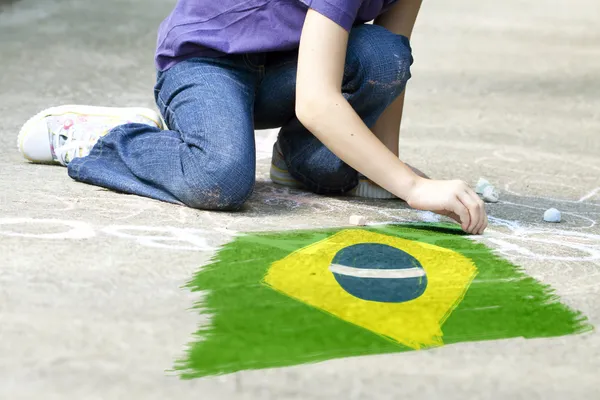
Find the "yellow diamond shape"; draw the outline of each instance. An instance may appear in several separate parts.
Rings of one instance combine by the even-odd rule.
[[[462,299],[477,272],[477,268],[470,259],[454,251],[433,245],[362,230],[353,229],[342,231],[328,238],[296,251],[283,259],[272,264],[262,282],[284,294],[349,322],[396,341],[413,349],[443,345],[441,325]],[[397,248],[415,257],[421,264],[427,275],[428,283],[426,290],[419,298],[403,303],[384,303],[362,300],[351,295],[338,284],[329,268],[330,263],[340,249],[360,243],[375,243],[387,245]]]

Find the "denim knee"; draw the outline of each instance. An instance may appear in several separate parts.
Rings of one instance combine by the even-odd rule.
[[[410,68],[413,62],[412,52],[408,38],[391,32],[383,27],[375,25],[361,25],[351,30],[348,48],[348,60],[350,64],[355,63],[358,77],[363,83],[386,92],[398,95],[402,92],[411,76]]]
[[[244,165],[232,161],[220,163],[220,168],[216,171],[211,172],[207,179],[207,174],[196,174],[190,173],[185,176],[186,183],[178,195],[178,198],[186,205],[194,209],[229,211],[239,210],[250,196],[253,191],[255,183],[255,170]]]

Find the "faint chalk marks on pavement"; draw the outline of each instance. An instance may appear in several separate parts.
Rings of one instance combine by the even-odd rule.
[[[497,150],[492,153],[492,158],[488,155],[479,158],[475,160],[476,165],[477,164],[484,163],[485,161],[494,160],[499,160],[512,163],[518,163],[519,161],[518,159],[506,155],[502,152],[498,150]]]
[[[596,196],[600,194],[600,187],[594,189],[588,193],[582,196],[578,201],[579,202],[583,202]]]
[[[578,200],[559,199],[545,196],[530,196],[537,199],[541,199],[554,202],[563,203],[584,203],[593,206],[600,207],[600,203],[596,203],[588,201],[593,198],[598,194],[598,190],[594,190],[584,195]],[[569,184],[563,183],[551,182],[535,180],[527,180],[527,184],[535,183],[539,183],[546,186],[568,188],[576,192],[577,187]],[[512,188],[514,185],[523,183],[525,177],[523,177],[518,180],[514,180],[509,182],[504,185],[504,191],[515,196],[526,196],[523,194]]]
[[[441,216],[432,212],[428,211],[417,211],[417,213],[421,220],[425,222],[432,222],[437,223],[441,221]]]
[[[203,251],[212,251],[217,249],[217,246],[209,246],[207,238],[211,232],[199,229],[185,229],[170,227],[129,226],[128,226],[114,225],[103,228],[103,232],[112,236],[132,240],[143,246],[169,249],[174,250]]]
[[[489,216],[490,226],[484,236],[470,236],[474,241],[490,242],[495,251],[511,259],[519,259],[523,258],[535,260],[572,261],[585,262],[598,262],[600,258],[600,235],[581,232],[556,229],[529,227],[522,226],[519,222],[505,220]],[[496,227],[508,228],[508,233],[493,228]]]
[[[475,163],[480,165],[494,175],[514,176],[514,179],[504,185],[504,191],[517,196],[525,196],[524,192],[530,192],[532,186],[543,192],[564,193],[566,188],[571,193],[576,193],[582,189],[587,191],[580,194],[579,200],[558,199],[547,195],[531,196],[540,199],[570,203],[584,202],[600,207],[600,203],[593,203],[589,201],[595,198],[600,192],[600,187],[597,187],[600,165],[596,160],[575,160],[571,159],[567,161],[555,154],[517,149],[498,151],[490,151],[485,155],[476,159]],[[577,181],[577,185],[572,184]]]
[[[121,196],[118,200],[113,198],[109,200],[105,197],[101,196],[73,197],[63,197],[52,194],[39,193],[35,202],[28,202],[27,207],[29,212],[59,213],[63,215],[66,211],[82,211],[91,216],[127,221],[144,216],[151,216],[154,222],[174,222],[184,224],[190,220],[194,214],[202,213],[200,211],[183,207],[179,207],[174,209],[172,205],[134,196]]]
[[[15,218],[0,218],[0,236],[47,239],[88,239],[97,235],[89,224],[79,221],[73,221],[53,219]]]
[[[302,208],[309,209],[313,211],[321,211],[330,212],[343,210],[352,207],[360,208],[361,204],[349,204],[350,202],[330,197],[319,196],[308,192],[275,185],[268,182],[257,182],[254,200],[269,206],[274,206],[281,207],[292,210],[296,210]]]
[[[206,252],[215,250],[225,241],[236,235],[236,231],[218,228],[214,229],[207,229],[181,228],[166,226],[112,225],[101,227],[87,222],[74,220],[23,218],[0,218],[0,236],[22,238],[27,238],[39,240],[81,240],[93,238],[101,234],[110,237],[126,240],[145,247],[149,247],[181,251],[191,251]],[[222,235],[215,235],[216,231]]]
[[[582,229],[586,229],[593,228],[597,223],[597,221],[593,219],[580,214],[575,212],[565,211],[561,211],[562,214],[566,216],[570,216],[573,221],[573,219],[585,221],[585,225],[574,226],[574,228]],[[548,208],[544,207],[540,207],[516,203],[508,201],[501,201],[500,203],[506,206],[518,208],[525,208],[534,210],[538,210],[540,215]]]

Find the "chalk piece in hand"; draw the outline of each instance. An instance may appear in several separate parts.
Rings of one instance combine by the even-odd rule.
[[[549,208],[551,209],[546,210],[543,217],[544,221],[549,222],[557,223],[561,221],[561,215],[560,211],[554,208]]]
[[[366,225],[367,221],[366,217],[359,215],[353,215],[349,217],[349,222],[351,225],[362,226]]]

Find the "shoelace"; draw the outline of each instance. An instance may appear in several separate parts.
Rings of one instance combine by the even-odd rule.
[[[89,152],[91,148],[97,141],[101,135],[100,133],[91,129],[85,130],[81,130],[72,125],[68,131],[63,127],[60,128],[58,132],[53,135],[54,152],[57,159],[62,165],[66,166],[73,158],[86,156]],[[64,141],[60,140],[64,137]]]

